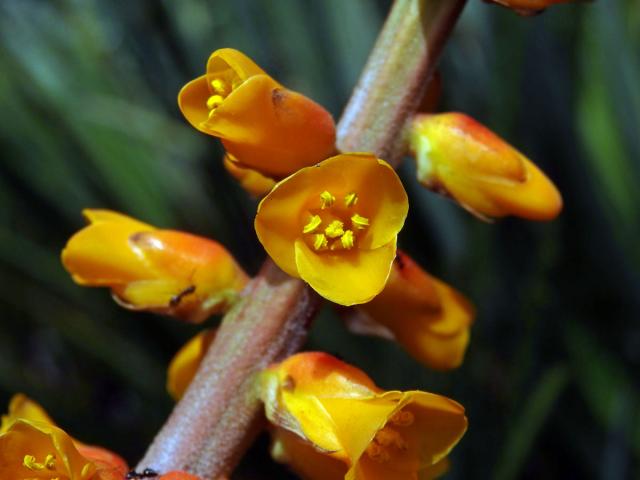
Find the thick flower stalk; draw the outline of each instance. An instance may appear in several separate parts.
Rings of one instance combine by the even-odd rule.
[[[195,323],[203,321],[211,315],[225,310],[235,302],[241,289],[247,284],[248,277],[225,248],[215,241],[173,230],[161,230],[118,213],[106,210],[84,210],[84,214],[91,224],[71,237],[62,253],[62,263],[79,285],[109,287],[118,303],[127,308],[135,310],[146,310],[173,316]]]
[[[188,83],[181,91],[178,98],[180,109],[188,121],[199,131],[219,138],[232,159],[242,166],[251,168],[273,178],[283,178],[306,166],[315,164],[331,155],[335,150],[335,126],[331,115],[322,107],[303,95],[285,88],[267,74],[249,58],[237,50],[226,48],[212,52],[207,63],[205,74]]]
[[[466,298],[450,286],[426,272],[404,252],[398,251],[387,283],[382,292],[371,301],[352,310],[343,312],[349,328],[356,333],[372,334],[395,340],[414,358],[430,368],[441,370],[456,368],[462,363],[469,340],[469,330],[474,317],[474,308]]]
[[[295,471],[307,479],[343,478],[349,480],[415,479],[433,469],[440,470],[444,459],[466,431],[467,423],[463,407],[450,399],[422,391],[383,391],[362,371],[324,353],[310,352],[295,355],[265,371],[261,376],[260,389],[267,417],[276,429],[273,451],[277,459],[288,462]],[[310,457],[300,455],[304,450],[318,454]]]
[[[29,479],[56,480],[122,480],[128,471],[127,463],[116,454],[103,448],[84,444],[74,439],[55,425],[53,421],[39,405],[23,395],[17,394],[11,400],[8,414],[2,416],[2,423],[0,427],[0,478],[8,480]]]
[[[550,220],[556,217],[562,209],[562,198],[553,183],[526,157],[488,129],[468,116],[460,113],[445,113],[432,115],[417,115],[413,120],[409,130],[410,149],[417,162],[417,173],[419,181],[428,188],[451,197],[463,207],[481,218],[503,217],[513,215],[532,220]]]
[[[312,167],[307,167],[278,183],[259,205],[255,220],[256,233],[267,252],[280,268],[293,277],[301,278],[322,296],[343,306],[368,302],[384,288],[396,251],[397,235],[404,223],[408,209],[407,195],[395,171],[385,162],[370,154],[341,154]]]

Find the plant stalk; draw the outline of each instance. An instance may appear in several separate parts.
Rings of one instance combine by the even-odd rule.
[[[261,427],[263,420],[262,406],[256,394],[254,384],[255,375],[269,364],[283,359],[301,348],[306,338],[310,324],[321,303],[319,296],[300,280],[287,276],[268,259],[248,288],[245,297],[225,317],[214,342],[205,357],[193,381],[152,443],[136,470],[151,468],[157,471],[183,470],[207,479],[222,479],[229,475]],[[405,152],[406,147],[402,133],[407,120],[415,111],[434,69],[439,54],[466,0],[396,0],[351,98],[338,125],[338,148],[343,151],[362,151],[371,152],[395,165]]]

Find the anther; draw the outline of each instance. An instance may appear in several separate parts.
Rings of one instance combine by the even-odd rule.
[[[213,95],[208,98],[206,103],[207,107],[209,110],[213,110],[218,107],[224,102],[224,98],[220,95]]]
[[[388,447],[393,446],[401,450],[405,450],[409,447],[406,442],[402,437],[399,432],[389,428],[384,428],[377,433],[375,437],[375,441],[379,444],[384,447]]]
[[[325,233],[327,237],[332,238],[336,238],[341,236],[345,233],[343,228],[344,224],[338,220],[333,220],[325,229]]]
[[[374,441],[369,444],[366,450],[367,453],[370,458],[378,462],[387,462],[390,458],[390,454],[385,448],[378,444]]]
[[[358,200],[358,196],[356,192],[352,192],[344,196],[345,205],[348,207],[352,206],[356,204]]]
[[[351,217],[351,221],[354,228],[357,229],[361,230],[366,228],[370,225],[369,220],[368,218],[361,216],[360,215],[356,213]]]
[[[343,248],[347,249],[351,249],[354,245],[354,235],[352,231],[350,230],[346,230],[340,239],[342,244]]]
[[[309,221],[303,228],[303,233],[307,234],[308,233],[312,233],[318,227],[321,225],[322,221],[319,215],[313,215]]]
[[[324,209],[333,205],[335,201],[335,196],[334,196],[329,192],[325,190],[320,194],[321,204],[321,208]]]
[[[410,426],[414,421],[414,416],[412,412],[406,411],[400,411],[392,416],[391,421],[394,424],[401,427]]]
[[[229,91],[229,86],[226,82],[221,79],[215,79],[211,81],[211,86],[214,92],[219,95],[223,96],[227,96],[230,92]]]
[[[40,463],[37,463],[36,460],[35,456],[31,455],[25,455],[23,459],[23,465],[27,468],[33,471],[37,471],[45,469],[45,465]]]
[[[325,249],[328,245],[328,241],[324,234],[315,234],[314,237],[314,248],[317,252],[317,250]]]
[[[55,470],[55,462],[56,458],[54,454],[50,454],[46,456],[44,463],[45,467],[49,470]]]

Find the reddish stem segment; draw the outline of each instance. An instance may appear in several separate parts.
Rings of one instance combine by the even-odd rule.
[[[338,126],[338,146],[341,151],[363,151],[372,152],[396,166],[406,150],[406,140],[402,132],[407,121],[415,112],[433,73],[440,53],[465,4],[465,0],[396,0],[382,30]]]
[[[139,464],[137,469],[152,468],[157,471],[182,470],[207,478],[216,478],[231,471],[260,428],[262,407],[254,391],[253,382],[255,374],[271,363],[284,358],[299,350],[306,338],[309,325],[321,302],[320,297],[301,281],[288,276],[268,260],[247,289],[245,298],[227,314],[193,381]]]
[[[320,304],[320,298],[301,281],[288,277],[268,259],[260,272],[252,282],[244,299],[227,314],[212,346],[203,361],[193,381],[139,464],[137,469],[152,468],[158,471],[184,470],[204,478],[222,478],[231,472],[259,429],[263,420],[262,407],[255,393],[253,383],[256,373],[271,363],[281,360],[299,349],[306,338],[309,325]],[[368,151],[395,164],[406,150],[402,130],[407,120],[414,112],[435,66],[437,57],[466,0],[396,0],[357,86],[338,126],[338,147],[343,151]]]

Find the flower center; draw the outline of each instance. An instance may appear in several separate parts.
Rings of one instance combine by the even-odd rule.
[[[358,236],[361,232],[370,226],[369,219],[358,214],[354,208],[358,201],[358,193],[352,192],[345,195],[342,202],[337,202],[334,195],[325,190],[320,195],[320,209],[311,209],[308,213],[307,223],[302,227],[302,232],[307,243],[316,251],[350,250],[356,245]]]
[[[30,470],[35,471],[40,471],[44,470],[55,471],[56,469],[56,457],[52,454],[48,454],[42,463],[37,462],[36,457],[32,455],[25,455],[23,459],[23,465]]]
[[[378,431],[373,440],[368,446],[366,450],[367,454],[371,459],[381,463],[389,461],[394,453],[396,454],[407,450],[409,446],[407,442],[399,431],[388,425]],[[410,426],[414,421],[414,415],[408,411],[399,411],[391,417],[390,421],[394,426],[402,428]]]
[[[214,78],[209,83],[209,89],[212,94],[208,98],[206,102],[207,109],[210,111],[209,116],[221,105],[226,97],[232,92],[235,87],[235,85],[225,79],[219,78]]]

